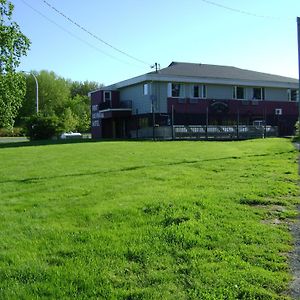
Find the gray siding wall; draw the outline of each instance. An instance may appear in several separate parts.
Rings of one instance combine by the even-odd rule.
[[[151,111],[151,103],[150,94],[148,95],[143,95],[143,89],[144,83],[143,83],[136,85],[127,87],[120,90],[120,100],[123,101],[131,100],[132,102],[132,113],[135,114],[137,108],[139,114],[148,113]]]
[[[233,88],[232,86],[212,85],[207,85],[207,98],[220,99],[232,99],[233,95]]]
[[[167,107],[168,89],[168,83],[164,82],[154,82],[152,83],[151,84],[151,88],[152,86],[151,93],[154,95],[156,95],[156,100],[155,110],[162,113],[167,113]]]
[[[266,100],[275,101],[288,101],[288,96],[287,89],[271,88],[265,88],[265,98]]]
[[[135,114],[137,108],[139,114],[147,113],[151,113],[152,99],[152,95],[154,96],[153,99],[155,99],[154,103],[155,107],[155,111],[162,113],[167,113],[167,83],[163,82],[145,82],[140,84],[120,89],[120,100],[122,101],[131,100],[133,105],[132,110],[133,114]],[[143,95],[143,87],[145,83],[148,83],[148,95]]]
[[[162,113],[167,113],[168,84],[168,82],[148,82],[148,95],[143,95],[143,89],[144,83],[142,83],[132,86],[127,87],[120,90],[120,100],[122,101],[131,100],[133,105],[133,114],[135,114],[137,108],[139,114],[147,113],[151,112],[152,95],[154,95],[155,103],[155,111]],[[206,89],[207,93],[206,98],[211,99],[232,99],[233,95],[233,86],[221,85],[215,85],[207,84]],[[287,89],[281,88],[265,88],[265,100],[276,101],[288,101]],[[184,84],[185,97],[189,98],[193,97],[193,84]],[[251,100],[253,96],[253,87],[245,87],[245,99]]]

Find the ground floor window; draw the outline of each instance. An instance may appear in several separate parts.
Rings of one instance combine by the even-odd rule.
[[[139,128],[144,128],[149,126],[149,121],[148,117],[141,117],[143,118],[139,118]]]

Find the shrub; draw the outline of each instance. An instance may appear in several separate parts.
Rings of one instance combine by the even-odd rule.
[[[16,127],[12,129],[0,128],[0,137],[16,137],[25,136],[25,134],[24,129],[19,127]]]
[[[50,116],[36,115],[26,119],[26,128],[28,137],[32,140],[36,140],[49,139],[58,134],[59,132],[59,121],[57,117],[55,116]]]

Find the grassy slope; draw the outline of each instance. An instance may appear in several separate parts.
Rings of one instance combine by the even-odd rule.
[[[291,248],[291,237],[284,219],[296,215],[292,209],[298,195],[296,153],[289,141],[278,139],[237,142],[123,142],[89,143],[13,148],[0,148],[0,299],[59,298],[154,299],[289,299],[284,294],[290,279],[286,254]],[[274,219],[279,220],[277,225],[271,224]]]

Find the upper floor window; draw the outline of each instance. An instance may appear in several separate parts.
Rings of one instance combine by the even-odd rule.
[[[180,96],[182,93],[182,89],[181,85],[176,83],[172,83],[172,92],[171,96],[174,97],[180,97]]]
[[[206,98],[207,90],[206,85],[202,85],[202,98]]]
[[[185,96],[184,86],[183,84],[175,83],[169,83],[168,86],[168,97],[181,98]]]
[[[206,85],[198,86],[200,85],[194,85],[193,88],[193,98],[206,98]]]
[[[299,101],[299,97],[298,93],[299,94],[297,89],[288,89],[288,100],[291,101]]]
[[[143,95],[148,95],[149,93],[149,84],[147,83],[146,82],[143,86]]]
[[[264,88],[253,88],[253,92],[252,99],[255,100],[264,100],[265,98],[265,92]]]
[[[200,87],[198,85],[194,85],[193,90],[193,97],[196,98],[200,98]]]
[[[234,86],[233,89],[233,99],[245,99],[245,91],[244,87],[238,86]]]
[[[102,102],[107,102],[111,100],[111,91],[104,91],[104,101]]]

